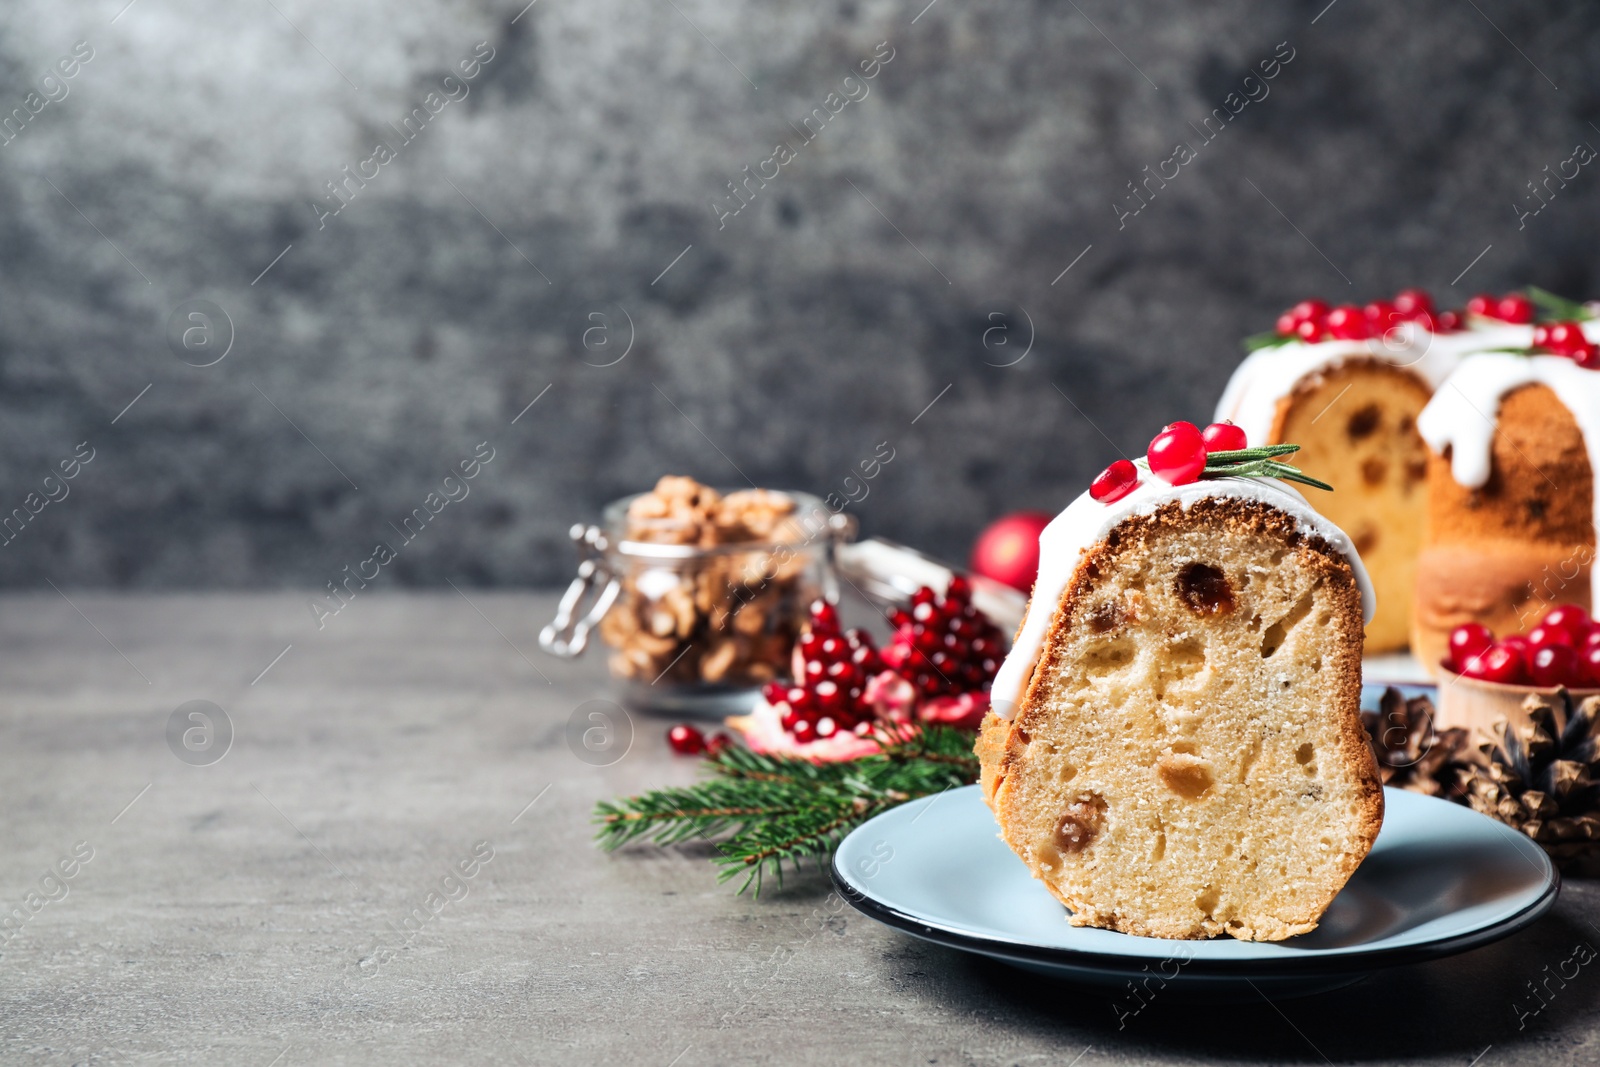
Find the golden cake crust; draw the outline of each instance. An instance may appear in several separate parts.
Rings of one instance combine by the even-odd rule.
[[[1012,720],[989,713],[982,722],[976,744],[983,796],[996,815],[1002,834],[1051,892],[1073,913],[1073,924],[1101,926],[1136,935],[1172,938],[1202,938],[1224,933],[1248,940],[1276,940],[1314,929],[1323,911],[1370,849],[1382,823],[1383,799],[1376,764],[1359,718],[1362,639],[1360,592],[1349,560],[1319,537],[1304,534],[1289,515],[1258,502],[1218,497],[1195,502],[1186,510],[1178,503],[1165,504],[1150,515],[1129,517],[1083,555],[1056,610],[1037,665]],[[1332,627],[1336,635],[1322,679],[1327,701],[1337,713],[1337,757],[1346,776],[1354,781],[1356,817],[1351,841],[1322,890],[1299,914],[1286,915],[1260,928],[1235,923],[1175,921],[1145,915],[1123,914],[1059,889],[1038,861],[1018,844],[1023,831],[1020,814],[1006,796],[1008,780],[1022,769],[1030,742],[1049,712],[1045,705],[1046,682],[1063,667],[1062,639],[1082,618],[1099,573],[1140,550],[1146,541],[1162,529],[1205,529],[1220,539],[1264,535],[1280,540],[1329,592],[1330,601],[1338,608]]]

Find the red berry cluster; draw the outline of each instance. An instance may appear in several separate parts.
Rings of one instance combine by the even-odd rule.
[[[1187,420],[1169,424],[1152,441],[1147,450],[1147,462],[1151,472],[1172,485],[1188,484],[1198,479],[1205,467],[1209,453],[1239,450],[1248,447],[1245,432],[1231,422],[1212,423],[1203,432]],[[1102,503],[1112,503],[1129,494],[1139,483],[1139,472],[1134,463],[1125,459],[1114,462],[1092,481],[1089,492],[1092,499]]]
[[[1449,654],[1442,666],[1466,677],[1505,684],[1545,687],[1600,688],[1600,629],[1582,607],[1562,604],[1550,610],[1525,636],[1515,635],[1496,640],[1490,629],[1476,622],[1458,626],[1449,634]]]
[[[1413,322],[1433,333],[1450,333],[1462,328],[1463,316],[1455,311],[1436,312],[1430,295],[1421,289],[1403,289],[1390,301],[1374,301],[1362,307],[1351,304],[1331,308],[1326,302],[1314,299],[1302,301],[1281,315],[1276,322],[1279,335],[1297,337],[1308,344],[1328,340],[1361,340],[1383,336],[1390,328],[1405,322]]]
[[[698,755],[703,754],[708,758],[714,758],[734,742],[726,732],[720,732],[708,738],[696,727],[686,724],[679,724],[669,729],[666,735],[669,745],[675,753],[682,755]]]
[[[1512,293],[1497,297],[1493,294],[1481,293],[1470,298],[1465,308],[1468,314],[1495,319],[1513,324],[1528,324],[1534,322],[1535,308],[1531,299],[1520,293]]]
[[[889,616],[896,630],[882,657],[887,666],[910,681],[920,699],[985,690],[992,681],[1003,657],[1004,637],[1000,630],[970,602],[972,588],[966,578],[957,574],[950,579],[945,596],[940,599],[931,588],[924,586],[913,595],[911,610],[894,609]]]
[[[1580,323],[1572,321],[1534,325],[1532,343],[1535,350],[1569,358],[1585,369],[1600,369],[1600,347],[1587,339]]]
[[[842,633],[834,606],[819,598],[810,607],[810,629],[796,645],[801,676],[791,683],[771,682],[763,688],[763,697],[775,708],[785,705],[780,723],[800,744],[831,737],[844,730],[863,736],[871,732],[875,712],[864,696],[868,679],[884,669],[884,660],[865,631],[853,628]]]

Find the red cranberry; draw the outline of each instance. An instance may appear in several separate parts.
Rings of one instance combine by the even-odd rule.
[[[1335,339],[1352,340],[1366,339],[1369,335],[1369,324],[1362,309],[1352,305],[1342,305],[1329,312],[1326,321],[1327,332]]]
[[[702,753],[706,747],[705,738],[699,729],[687,724],[679,724],[669,729],[666,736],[670,746],[675,753],[682,755],[696,755]]]
[[[1498,301],[1495,306],[1494,316],[1506,322],[1516,324],[1527,324],[1533,322],[1535,309],[1531,300],[1522,294],[1509,294]]]
[[[1591,370],[1600,369],[1600,346],[1586,340],[1580,344],[1576,345],[1567,354],[1580,368]]]
[[[1306,343],[1316,343],[1320,341],[1325,331],[1325,320],[1320,319],[1301,321],[1295,329],[1295,334]]]
[[[1298,302],[1288,313],[1296,322],[1317,321],[1325,318],[1329,311],[1329,304],[1319,299],[1309,299]]]
[[[1122,459],[1112,463],[1093,480],[1089,491],[1091,498],[1100,503],[1112,503],[1124,497],[1138,485],[1138,470],[1130,460]]]
[[[1276,321],[1276,330],[1278,334],[1286,336],[1294,335],[1300,320],[1295,319],[1291,313],[1286,312],[1278,317]]]
[[[1173,485],[1187,484],[1196,480],[1205,467],[1206,450],[1201,433],[1191,422],[1177,422],[1170,425],[1153,439],[1146,454],[1151,473]]]
[[[1417,288],[1406,288],[1397,293],[1393,301],[1393,307],[1400,316],[1408,320],[1415,319],[1421,314],[1432,314],[1434,307],[1431,296],[1425,291]]]
[[[716,758],[733,745],[733,739],[725,732],[719,732],[705,741],[705,757],[710,758]]]
[[[1463,317],[1461,313],[1451,310],[1438,313],[1434,318],[1434,328],[1436,332],[1443,333],[1457,332],[1463,328]]]
[[[1501,641],[1494,644],[1479,655],[1469,658],[1463,666],[1462,673],[1468,677],[1501,684],[1525,684],[1527,678],[1525,658],[1521,650],[1507,641]]]
[[[1557,322],[1544,327],[1545,338],[1542,345],[1538,339],[1540,327],[1535,326],[1535,345],[1547,348],[1556,354],[1569,355],[1577,348],[1588,343],[1580,325],[1575,322]]]
[[[1242,429],[1229,421],[1210,424],[1202,433],[1203,442],[1208,452],[1228,451],[1244,449],[1248,447],[1246,435]]]
[[[1540,349],[1553,350],[1550,341],[1550,325],[1541,323],[1534,326],[1532,331],[1531,344],[1533,348]]]
[[[1400,320],[1396,306],[1389,301],[1372,301],[1364,307],[1363,312],[1368,324],[1370,332],[1375,335],[1380,335],[1393,325]]]
[[[1526,636],[1528,646],[1533,650],[1554,646],[1573,647],[1575,643],[1574,635],[1566,629],[1539,624],[1532,628]]]
[[[1541,626],[1562,629],[1572,635],[1575,644],[1583,642],[1593,629],[1593,623],[1587,611],[1580,606],[1573,604],[1561,604],[1549,610],[1540,621]]]
[[[1454,628],[1449,635],[1450,658],[1457,670],[1472,657],[1479,654],[1493,644],[1494,638],[1492,633],[1486,626],[1476,622],[1468,622]]]
[[[1421,328],[1430,332],[1445,332],[1440,330],[1436,316],[1430,311],[1421,311],[1407,317],[1402,318],[1415,324]]]
[[[1551,645],[1535,649],[1529,664],[1529,674],[1534,685],[1541,687],[1581,684],[1577,672],[1577,658],[1571,646]]]
[[[1498,301],[1496,297],[1487,293],[1480,293],[1470,298],[1465,306],[1468,314],[1486,317],[1495,317]]]

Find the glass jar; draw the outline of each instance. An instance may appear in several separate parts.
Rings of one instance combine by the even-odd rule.
[[[757,493],[761,502],[794,506],[778,520],[756,524],[766,534],[758,540],[738,540],[707,546],[695,542],[697,532],[672,515],[640,516],[632,505],[646,493],[623,498],[605,507],[601,525],[576,525],[570,533],[580,552],[579,573],[562,597],[555,620],[540,633],[541,648],[565,659],[581,655],[593,630],[610,650],[608,667],[628,704],[677,713],[718,717],[745,712],[757,701],[763,684],[787,675],[793,647],[806,622],[808,606],[815,598],[838,599],[832,562],[835,545],[854,538],[856,522],[808,493]]]

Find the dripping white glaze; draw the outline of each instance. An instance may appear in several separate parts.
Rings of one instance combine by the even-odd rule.
[[[1298,491],[1277,479],[1241,478],[1208,479],[1174,487],[1141,470],[1141,484],[1127,496],[1111,504],[1098,503],[1085,492],[1054,519],[1040,535],[1040,569],[1021,631],[996,675],[991,690],[991,705],[999,717],[1010,718],[1032,677],[1045,640],[1068,585],[1084,551],[1101,541],[1115,526],[1129,517],[1147,515],[1168,502],[1178,501],[1186,511],[1194,501],[1215,496],[1262,502],[1288,515],[1302,532],[1319,536],[1348,557],[1362,597],[1364,621],[1371,621],[1376,600],[1367,574],[1347,535],[1315,511]]]
[[[1231,420],[1244,430],[1250,445],[1266,445],[1280,400],[1289,395],[1309,376],[1330,371],[1352,359],[1372,360],[1413,372],[1431,389],[1436,389],[1466,354],[1499,348],[1526,348],[1531,344],[1532,327],[1506,324],[1484,325],[1453,333],[1434,334],[1408,322],[1392,330],[1381,340],[1359,341],[1325,341],[1313,344],[1295,342],[1258,350],[1247,357],[1235,371],[1216,407],[1216,421]]]
[[[1451,449],[1451,472],[1457,482],[1467,488],[1483,487],[1492,472],[1492,443],[1502,398],[1519,386],[1538,383],[1547,386],[1571,413],[1583,437],[1592,472],[1600,472],[1600,371],[1583,369],[1568,358],[1548,355],[1528,356],[1506,353],[1480,353],[1463,361],[1417,418],[1417,427],[1424,440],[1437,454]],[[1600,606],[1600,567],[1591,571],[1591,606]],[[1596,493],[1596,522],[1600,522],[1600,493]],[[1589,335],[1592,324],[1584,327]]]

